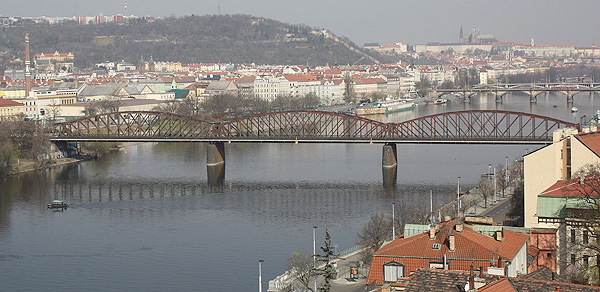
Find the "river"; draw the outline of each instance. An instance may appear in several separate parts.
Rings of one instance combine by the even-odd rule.
[[[322,246],[326,227],[339,251],[355,245],[356,235],[374,212],[391,213],[392,203],[397,203],[408,211],[428,208],[429,190],[433,190],[435,203],[439,205],[452,200],[456,191],[457,177],[461,177],[461,185],[465,188],[476,183],[490,165],[504,164],[506,155],[512,161],[539,146],[473,145],[398,145],[398,177],[396,187],[391,189],[382,187],[381,145],[311,144],[226,144],[226,173],[224,187],[216,189],[207,185],[206,145],[191,143],[144,143],[125,148],[96,160],[0,179],[0,282],[4,291],[97,291],[255,291],[258,284],[258,261],[262,259],[263,292],[267,287],[267,282],[286,270],[286,260],[294,247],[312,253],[312,227],[317,226],[317,246]],[[492,98],[474,98],[469,104],[455,99],[444,105],[420,105],[414,110],[377,118],[383,121],[397,122],[440,112],[468,109],[500,109],[530,112],[576,122],[584,115],[591,117],[600,106],[600,98],[577,94],[574,104],[580,111],[572,114],[564,96],[552,95],[533,104],[524,96],[514,95],[499,104]],[[46,209],[46,204],[53,199],[63,199],[73,205],[62,212]]]

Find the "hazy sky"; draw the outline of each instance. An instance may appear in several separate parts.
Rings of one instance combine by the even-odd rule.
[[[178,0],[171,1],[159,0],[128,0],[128,15],[171,16],[217,14],[219,5],[221,14],[246,14],[265,17],[293,24],[305,24],[313,27],[326,28],[337,34],[348,37],[359,45],[369,41],[384,44],[399,42],[411,44],[433,42],[457,42],[461,24],[467,36],[475,24],[482,33],[493,33],[498,40],[528,43],[534,38],[536,45],[568,45],[589,46],[600,41],[599,0],[394,0],[303,0],[299,1],[277,0]],[[37,0],[19,1],[0,0],[0,16],[92,16],[101,13],[108,15],[123,13],[125,0]]]

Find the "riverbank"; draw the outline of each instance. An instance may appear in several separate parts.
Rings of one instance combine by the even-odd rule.
[[[10,176],[32,171],[46,169],[70,164],[74,163],[78,163],[84,161],[97,159],[99,156],[98,154],[90,153],[83,154],[79,154],[68,157],[54,159],[50,160],[40,161],[32,159],[19,159],[17,164],[13,165],[11,170],[7,172],[6,176]],[[109,149],[109,151],[116,151],[136,145],[141,144],[140,142],[124,142],[114,146]]]
[[[13,165],[12,170],[5,175],[7,176],[15,175],[31,171],[46,169],[89,160],[95,159],[98,157],[95,155],[74,155],[76,156],[55,159],[42,162],[35,160],[20,160],[17,164]]]

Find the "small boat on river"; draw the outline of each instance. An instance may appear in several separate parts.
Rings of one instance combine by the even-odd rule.
[[[68,204],[65,202],[61,200],[55,200],[47,204],[47,208],[52,209],[64,209],[68,207]]]
[[[578,108],[574,106],[571,108],[571,112],[576,113],[574,112],[578,112]]]
[[[447,103],[448,100],[447,99],[439,98],[437,99],[433,102],[434,105],[438,105]]]

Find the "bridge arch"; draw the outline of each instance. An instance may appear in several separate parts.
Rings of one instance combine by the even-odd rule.
[[[236,137],[241,139],[248,138],[248,139],[303,140],[309,139],[320,140],[324,142],[338,140],[359,139],[364,137],[368,137],[376,140],[384,138],[387,134],[387,128],[385,123],[358,116],[341,113],[318,111],[285,111],[260,114],[241,118],[219,124],[215,133],[220,136],[225,137]]]
[[[69,137],[73,139],[81,138],[89,140],[129,140],[135,140],[154,139],[155,137],[174,138],[178,139],[212,135],[215,124],[192,117],[165,112],[143,111],[126,111],[124,112],[118,112],[106,113],[84,117],[71,121],[53,125],[52,130],[55,137]]]
[[[519,141],[552,141],[552,133],[559,128],[578,127],[576,124],[556,119],[528,113],[492,110],[473,110],[467,111],[449,112],[421,117],[393,125],[391,131],[392,139],[399,139],[438,142],[459,141],[463,142],[484,143],[488,142],[509,143]]]

